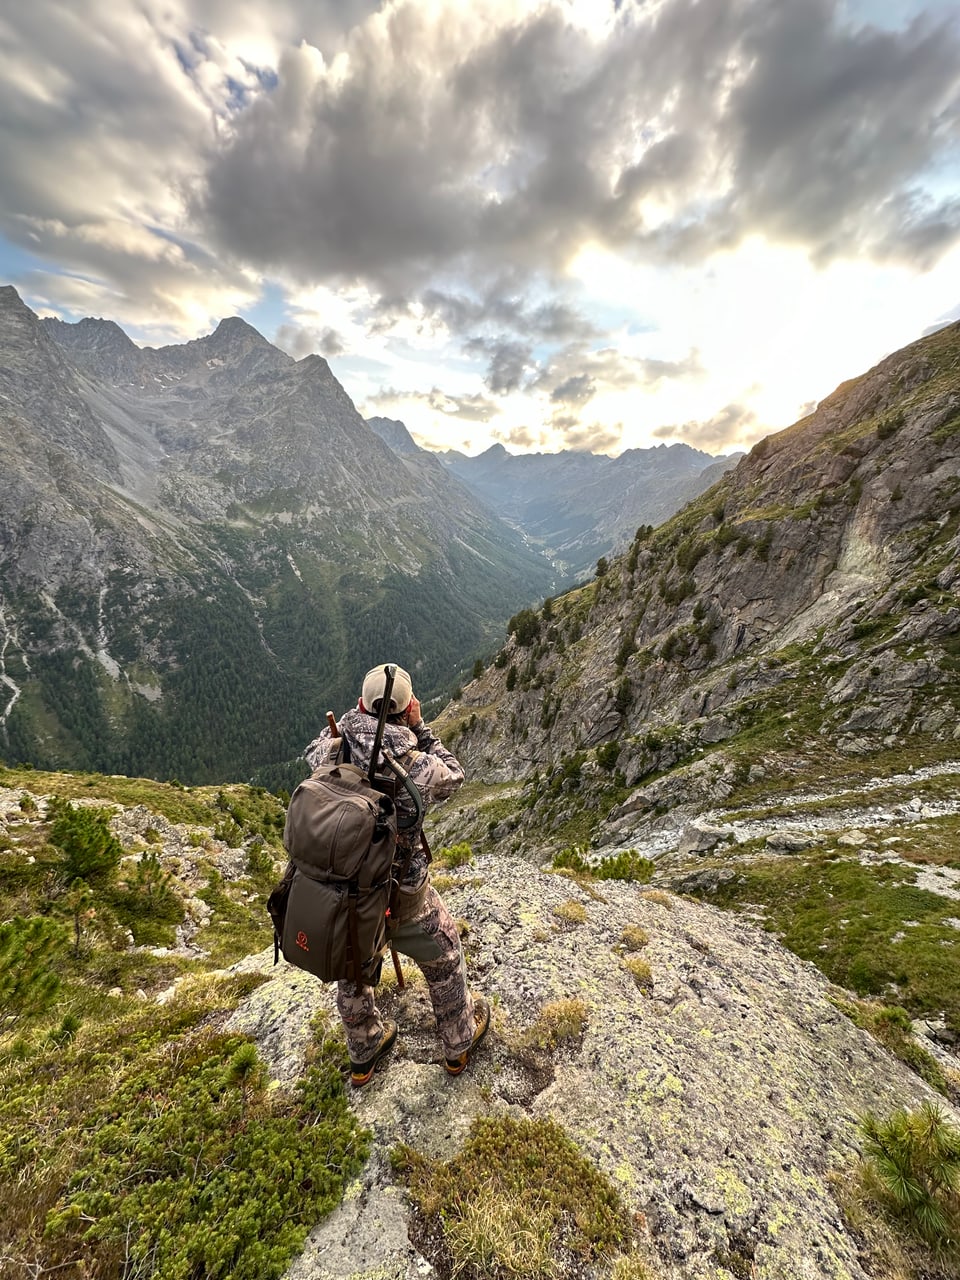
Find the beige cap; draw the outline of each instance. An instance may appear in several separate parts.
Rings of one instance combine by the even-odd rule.
[[[379,712],[386,683],[385,664],[372,669],[365,675],[360,696],[364,707],[368,712]],[[403,713],[408,707],[413,695],[411,676],[403,669],[397,666],[392,689],[388,714]]]

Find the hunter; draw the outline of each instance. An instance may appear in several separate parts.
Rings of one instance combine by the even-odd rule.
[[[429,879],[429,857],[419,824],[399,832],[395,867],[401,874],[399,905],[389,934],[392,947],[415,962],[425,976],[444,1051],[445,1069],[453,1077],[463,1072],[490,1025],[490,1010],[487,1001],[470,993],[457,925]],[[397,666],[383,735],[383,749],[399,762],[422,795],[425,807],[450,796],[465,780],[462,766],[424,721],[408,672]],[[368,1083],[379,1061],[393,1048],[398,1032],[396,1021],[382,1017],[374,1001],[381,959],[369,963],[369,981],[340,980],[336,1002],[346,1033],[353,1087],[360,1088]],[[386,683],[384,664],[366,673],[357,707],[346,711],[340,719],[337,738],[328,726],[303,752],[311,769],[338,760],[344,743],[351,762],[365,770],[369,767]],[[413,814],[413,802],[402,790],[396,800],[399,812]]]

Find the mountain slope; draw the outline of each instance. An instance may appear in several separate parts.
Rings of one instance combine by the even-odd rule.
[[[239,777],[294,756],[315,730],[325,708],[351,704],[363,670],[388,655],[410,668],[426,697],[454,681],[459,665],[500,634],[509,610],[544,595],[554,579],[549,564],[439,467],[406,467],[364,422],[322,358],[293,361],[239,318],[223,320],[213,334],[181,346],[140,350],[110,321],[41,322],[8,287],[0,292],[0,729],[0,753],[9,759],[196,779]]]
[[[960,328],[954,324],[889,357],[868,373],[838,388],[810,417],[761,442],[739,466],[660,529],[642,534],[603,577],[553,603],[549,614],[528,617],[496,661],[445,716],[469,765],[490,780],[555,770],[577,752],[606,744],[627,787],[724,742],[746,769],[778,751],[814,765],[823,752],[869,755],[910,744],[919,761],[953,739],[960,697]]]
[[[0,978],[20,960],[36,982],[3,989],[13,1024],[0,1023],[0,1087],[17,1158],[0,1162],[0,1247],[19,1277],[84,1260],[92,1276],[115,1276],[120,1256],[147,1278],[204,1271],[215,1239],[236,1274],[305,1280],[370,1276],[551,1275],[596,1280],[723,1280],[727,1277],[956,1280],[956,1257],[911,1243],[905,1219],[887,1220],[863,1173],[861,1115],[934,1104],[955,1130],[957,1076],[935,1062],[933,1042],[901,1029],[900,1060],[866,1028],[879,1007],[853,999],[755,925],[684,897],[630,883],[559,875],[498,852],[452,868],[434,839],[448,904],[470,927],[465,950],[470,983],[493,1004],[492,1031],[455,1085],[444,1074],[429,995],[410,964],[403,990],[385,973],[377,1003],[399,1023],[402,1040],[368,1087],[349,1095],[333,987],[274,959],[264,898],[282,865],[282,805],[246,787],[184,789],[137,779],[0,770],[0,915],[44,935],[45,949],[0,959]],[[67,798],[118,846],[120,863],[86,887],[78,909],[55,821]],[[279,1165],[297,1174],[278,1186]]]

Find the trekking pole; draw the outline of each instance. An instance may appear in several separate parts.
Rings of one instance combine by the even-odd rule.
[[[378,719],[378,723],[369,765],[368,779],[373,785],[381,750],[384,730],[390,703],[393,686],[398,668],[393,664],[385,664],[384,669],[385,682]],[[398,989],[404,989],[405,984],[398,954],[392,941],[390,948],[397,979]]]

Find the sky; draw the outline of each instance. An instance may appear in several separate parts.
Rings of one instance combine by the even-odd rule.
[[[41,315],[112,318],[137,342],[156,347],[209,334],[223,316],[240,315],[295,358],[320,352],[363,414],[401,419],[422,446],[476,454],[498,441],[512,452],[576,449],[607,453],[682,441],[713,454],[744,447],[800,418],[839,383],[960,314],[960,0],[269,0],[0,0],[0,275]]]

